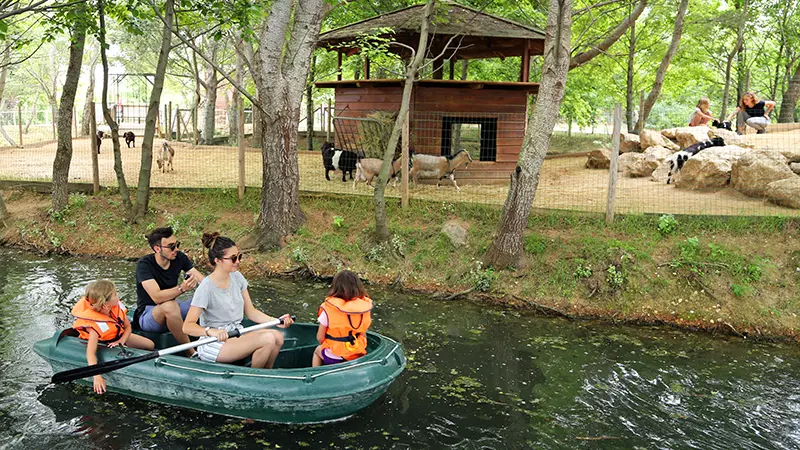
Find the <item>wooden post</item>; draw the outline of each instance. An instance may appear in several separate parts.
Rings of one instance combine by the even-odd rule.
[[[622,117],[621,104],[617,103],[614,108],[613,123],[612,145],[610,157],[609,182],[608,194],[606,212],[606,224],[609,225],[613,222],[614,216],[614,207],[616,196],[616,191],[618,175],[618,164],[620,145],[620,138]]]
[[[338,52],[337,53],[337,80],[340,81],[342,80],[342,52],[340,51]]]
[[[198,132],[198,125],[197,106],[195,106],[194,110],[193,108],[192,118],[194,130],[193,133],[193,146],[197,146],[198,144],[199,139]]]
[[[172,102],[170,101],[168,105],[169,105],[168,109],[167,124],[168,127],[167,132],[167,140],[172,140],[172,131],[173,127],[172,114]]]
[[[454,80],[455,68],[455,58],[451,58],[450,60],[449,58],[449,78],[450,80]]]
[[[245,189],[245,147],[244,108],[244,98],[240,93],[237,97],[238,109],[237,137],[238,151],[238,167],[239,171],[238,188],[239,200],[242,201],[244,197]]]
[[[645,91],[643,90],[642,89],[640,99],[639,118],[639,122],[640,124],[638,132],[640,136],[641,135],[645,127],[644,107],[645,101]]]
[[[22,109],[21,104],[18,103],[18,113],[19,135],[19,147],[23,149],[23,135],[22,114]]]
[[[333,115],[332,102],[330,98],[328,100],[328,110],[326,134],[326,142],[331,142],[330,135],[331,135],[332,127],[332,121]]]
[[[409,161],[410,131],[410,113],[407,112],[405,120],[403,125],[401,137],[402,149],[401,176],[402,174],[401,185],[401,207],[405,208],[408,207],[409,201],[409,192],[408,187],[409,175],[408,171]]]
[[[529,82],[530,74],[529,76],[530,68],[530,41],[526,39],[523,57],[521,59],[521,82]]]
[[[181,141],[181,117],[180,113],[181,111],[179,107],[176,107],[176,139],[177,141]]]
[[[364,79],[366,80],[370,79],[370,71],[371,67],[370,64],[370,60],[368,56],[364,56]]]
[[[95,115],[95,106],[94,102],[91,102],[89,119],[90,133],[89,139],[92,163],[93,191],[94,196],[98,194],[100,190],[99,177],[98,148],[97,143],[97,135]]]

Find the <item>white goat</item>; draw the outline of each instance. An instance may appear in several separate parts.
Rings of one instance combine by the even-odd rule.
[[[157,159],[157,163],[159,168],[162,172],[174,171],[173,164],[173,158],[175,153],[172,147],[168,143],[167,141],[164,141],[159,152],[159,155]]]
[[[374,187],[372,183],[374,179],[379,173],[383,162],[381,159],[373,158],[363,158],[356,163],[356,175],[354,179],[353,187],[354,191],[358,182],[364,182],[369,185]],[[399,174],[402,166],[402,158],[397,158],[392,161],[389,174],[390,178],[395,178],[395,185],[397,180],[396,176]]]
[[[414,154],[412,160],[412,167],[410,171],[410,176],[416,185],[417,179],[420,175],[424,178],[437,178],[437,188],[439,187],[440,181],[446,177],[449,177],[456,189],[460,191],[454,178],[454,171],[463,164],[466,167],[473,159],[467,150],[463,149],[453,155],[445,156],[438,156],[422,154]]]

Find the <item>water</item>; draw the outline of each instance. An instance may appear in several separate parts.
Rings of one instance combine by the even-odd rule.
[[[540,318],[502,309],[433,300],[421,295],[402,295],[367,286],[376,301],[374,329],[402,342],[409,358],[409,368],[377,403],[344,422],[306,426],[292,426],[255,423],[128,398],[111,392],[97,397],[88,387],[71,385],[48,386],[51,368],[30,349],[33,343],[70,324],[69,310],[88,282],[101,275],[115,281],[128,305],[135,304],[134,262],[95,259],[43,257],[0,248],[0,426],[0,448],[97,449],[138,448],[280,448],[425,449],[616,448],[700,448],[705,449],[800,448],[800,351],[792,344],[761,344],[659,328],[613,327],[605,324]],[[320,283],[295,283],[277,280],[251,280],[251,296],[260,308],[274,315],[293,311],[300,321],[311,321],[327,287]]]

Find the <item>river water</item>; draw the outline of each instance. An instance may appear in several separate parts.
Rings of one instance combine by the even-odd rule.
[[[206,448],[498,449],[543,448],[700,448],[705,449],[800,448],[800,352],[795,345],[758,343],[652,327],[636,328],[544,318],[495,307],[432,300],[424,296],[399,294],[367,286],[376,303],[374,329],[402,342],[409,360],[408,368],[377,403],[343,422],[298,426],[255,423],[128,398],[111,392],[99,397],[86,387],[73,384],[48,386],[51,368],[32,351],[32,344],[71,324],[70,309],[89,281],[101,276],[115,280],[125,304],[135,305],[134,261],[49,257],[0,248],[0,448],[90,449],[157,448],[165,449]],[[250,289],[257,306],[274,316],[292,311],[300,321],[312,321],[326,290],[325,284],[251,279]]]

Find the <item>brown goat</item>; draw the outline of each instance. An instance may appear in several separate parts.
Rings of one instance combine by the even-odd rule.
[[[456,169],[462,165],[468,166],[473,160],[468,151],[463,149],[451,156],[438,156],[422,154],[414,154],[412,160],[412,167],[409,173],[414,183],[417,184],[417,178],[421,175],[425,178],[437,178],[437,188],[439,187],[440,181],[448,176],[456,189],[460,191],[454,178],[454,173]]]
[[[167,141],[164,141],[161,147],[157,161],[158,166],[162,173],[169,171],[174,171],[173,164],[174,152],[173,148],[169,145]]]
[[[373,158],[362,158],[356,165],[356,175],[354,179],[353,187],[354,191],[358,182],[365,182],[372,187],[372,181],[379,173],[383,162],[381,159]],[[402,158],[398,158],[392,161],[389,174],[390,178],[394,178],[400,172],[402,165]]]

